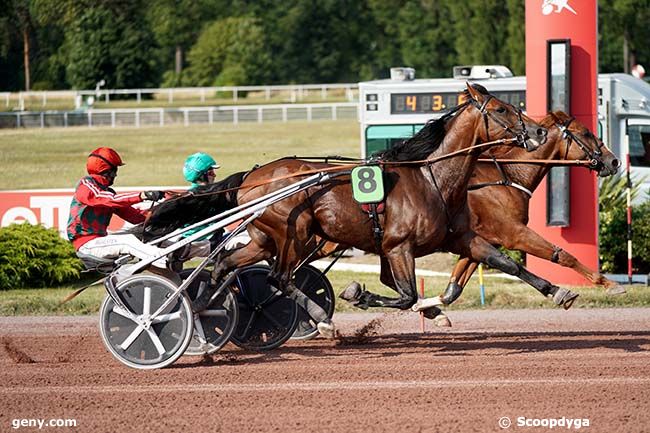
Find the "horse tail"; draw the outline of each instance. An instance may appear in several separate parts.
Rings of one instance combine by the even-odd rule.
[[[212,184],[200,186],[180,196],[168,200],[153,208],[144,225],[143,238],[148,240],[162,236],[174,230],[203,220],[237,206],[237,188],[241,186],[246,175],[250,172],[246,171],[233,174],[218,182]]]

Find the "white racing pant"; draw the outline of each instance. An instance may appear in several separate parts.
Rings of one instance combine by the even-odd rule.
[[[81,253],[103,258],[116,258],[122,255],[129,254],[133,256],[144,260],[161,254],[162,249],[143,243],[135,236],[131,234],[121,234],[119,235],[112,235],[96,238],[86,243],[78,249]],[[167,260],[165,256],[151,263],[157,268],[167,268]]]

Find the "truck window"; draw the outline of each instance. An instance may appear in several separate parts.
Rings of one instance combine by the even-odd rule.
[[[630,151],[630,160],[632,165],[639,166],[650,167],[650,124],[648,125],[629,125],[628,128]]]
[[[366,155],[370,156],[380,151],[389,149],[398,143],[413,136],[415,132],[419,131],[423,125],[374,125],[368,127],[366,130]]]

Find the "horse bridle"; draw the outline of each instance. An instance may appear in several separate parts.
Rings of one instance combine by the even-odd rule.
[[[596,149],[591,149],[577,136],[569,130],[569,125],[576,119],[572,117],[565,122],[557,125],[562,133],[562,137],[567,144],[564,159],[566,159],[570,150],[571,143],[575,142],[584,153],[587,160],[589,160],[589,168],[592,170],[597,170],[603,165],[602,156],[603,155],[602,150],[603,145],[594,137],[596,144]]]
[[[515,138],[519,146],[527,149],[527,145],[526,143],[530,137],[523,121],[521,109],[517,109],[518,121],[516,125],[520,128],[520,133],[513,130],[514,125],[510,126],[506,124],[487,110],[486,106],[494,96],[488,94],[481,105],[474,98],[470,98],[471,102],[479,111],[482,115],[484,120],[486,131],[486,140],[490,142],[489,129],[489,118],[500,126],[508,133]]]

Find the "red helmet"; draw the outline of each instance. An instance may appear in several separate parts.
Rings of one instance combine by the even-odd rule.
[[[120,156],[114,149],[106,147],[100,147],[91,152],[88,157],[86,166],[88,174],[100,174],[104,172],[118,167],[124,165]]]

